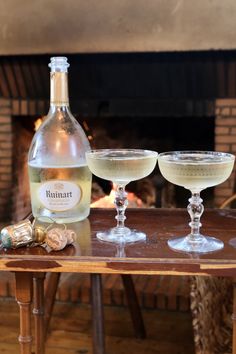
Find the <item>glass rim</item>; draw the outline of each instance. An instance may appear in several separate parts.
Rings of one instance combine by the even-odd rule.
[[[145,153],[147,154],[142,157],[158,157],[158,152],[153,150],[144,149],[128,148],[108,148],[106,149],[103,148],[99,149],[92,149],[86,152],[85,155],[92,155],[98,153],[117,152],[115,153],[119,152],[121,153],[130,152]]]
[[[202,154],[216,156],[226,156],[233,160],[235,159],[235,155],[231,153],[227,152],[218,151],[208,150],[172,150],[174,151],[169,151],[163,152],[158,154],[158,158],[162,158],[163,156],[172,155],[179,155],[196,154]]]

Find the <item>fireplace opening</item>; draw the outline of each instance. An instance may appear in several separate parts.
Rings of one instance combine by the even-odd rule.
[[[181,118],[171,117],[156,118],[150,117],[114,117],[110,118],[102,117],[97,118],[86,118],[85,123],[91,139],[91,146],[94,148],[137,148],[154,150],[158,152],[177,150],[214,150],[214,133],[215,121],[214,117],[179,117]],[[143,181],[135,181],[127,185],[127,190],[134,193],[143,201],[144,205],[159,207],[163,206],[167,207],[172,206],[181,207],[185,207],[189,196],[189,191],[177,186],[170,186],[161,175],[157,164],[154,172]],[[105,194],[109,194],[112,187],[111,183],[95,177],[93,178],[102,188]],[[201,193],[208,206],[212,206],[213,198],[213,189],[209,189]],[[153,197],[153,190],[155,190],[155,199]],[[78,118],[79,122],[82,119]]]
[[[104,117],[94,118],[85,118],[77,116],[78,121],[83,125],[85,124],[91,137],[91,145],[95,148],[109,148],[113,147],[142,148],[157,150],[159,152],[171,150],[187,150],[196,149],[194,150],[214,149],[214,130],[215,122],[214,117],[164,117],[159,117],[155,118],[151,117],[116,117],[108,118]]]
[[[152,117],[117,117],[109,118],[105,117],[93,118],[76,117],[81,125],[82,125],[90,140],[91,148],[137,148],[154,150],[160,152],[174,150],[214,150],[214,117],[205,117],[200,119],[200,123],[198,117],[183,117],[178,119],[175,117],[165,117],[156,119]],[[20,117],[15,117],[13,125],[14,139],[15,163],[13,203],[14,218],[20,214],[22,217],[30,211],[30,200],[28,184],[27,165],[27,156],[29,147],[35,130],[35,126],[42,117],[30,116],[22,116]],[[177,186],[170,185],[161,175],[157,164],[155,169],[152,174],[143,180],[132,182],[126,186],[129,193],[130,203],[130,207],[185,207],[189,196],[189,192]],[[93,190],[91,203],[96,207],[112,206],[113,198],[112,194],[110,200],[106,198],[105,203],[98,203],[97,201],[109,195],[112,191],[112,183],[93,176]],[[203,192],[204,204],[210,207],[213,200],[213,190],[210,189]]]

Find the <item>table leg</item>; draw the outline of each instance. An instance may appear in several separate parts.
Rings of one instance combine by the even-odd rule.
[[[133,325],[136,338],[138,338],[142,339],[146,338],[146,332],[141,310],[133,281],[132,276],[127,274],[123,274],[121,275],[126,295],[127,299],[127,301]]]
[[[44,354],[45,352],[45,338],[44,317],[44,285],[45,273],[34,273],[33,278],[33,285],[34,293],[33,300],[34,306],[33,310],[35,329],[35,354]]]
[[[105,354],[104,328],[103,304],[102,295],[102,279],[101,274],[91,274],[91,298],[92,312],[93,334],[93,354]]]
[[[48,283],[45,293],[45,313],[44,317],[45,335],[45,340],[47,337],[50,323],[52,315],[53,309],[55,303],[56,295],[60,278],[60,273],[50,273],[48,277]]]
[[[28,272],[15,272],[15,276],[16,284],[15,294],[16,300],[19,306],[20,314],[20,333],[18,338],[20,346],[20,354],[31,354],[32,337],[31,332],[31,312],[32,290],[32,273]]]

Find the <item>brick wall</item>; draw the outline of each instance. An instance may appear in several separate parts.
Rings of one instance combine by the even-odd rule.
[[[12,197],[12,204],[11,213],[13,221],[18,221],[23,219],[26,215],[30,213],[31,209],[30,196],[29,188],[28,167],[27,161],[28,159],[28,152],[33,135],[33,134],[21,126],[19,119],[16,118],[13,125],[13,148],[14,152],[13,159],[17,156],[14,162],[13,178]]]
[[[29,146],[33,135],[22,129],[21,124],[17,125],[17,120],[22,116],[40,116],[46,113],[49,105],[47,100],[30,100],[6,99],[0,98],[0,222],[13,220],[14,221],[22,219],[30,210],[30,206],[29,189],[27,167],[27,155]],[[21,156],[22,160],[16,158],[17,156]],[[18,166],[16,166],[16,161],[18,161]]]
[[[236,99],[220,99],[216,100],[215,117],[215,151],[229,152],[236,155]],[[235,191],[235,176],[236,164],[235,166],[233,172],[228,180],[219,186],[215,187],[215,205],[220,206],[224,200],[232,195]]]
[[[0,221],[7,220],[11,219],[11,209],[12,187],[12,141],[13,143],[12,134],[12,118],[11,114],[12,112],[11,101],[7,99],[0,98]]]

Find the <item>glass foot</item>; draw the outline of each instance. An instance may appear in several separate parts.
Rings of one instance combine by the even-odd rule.
[[[99,239],[106,242],[121,243],[131,243],[139,241],[145,241],[146,239],[146,234],[140,231],[139,231],[125,227],[123,228],[113,228],[107,231],[101,232],[97,232],[96,236]]]
[[[224,243],[220,240],[213,237],[200,235],[203,237],[200,240],[196,241],[192,241],[188,236],[182,237],[178,237],[168,240],[168,244],[171,249],[178,251],[187,252],[206,253],[216,251],[221,249],[224,247]]]

